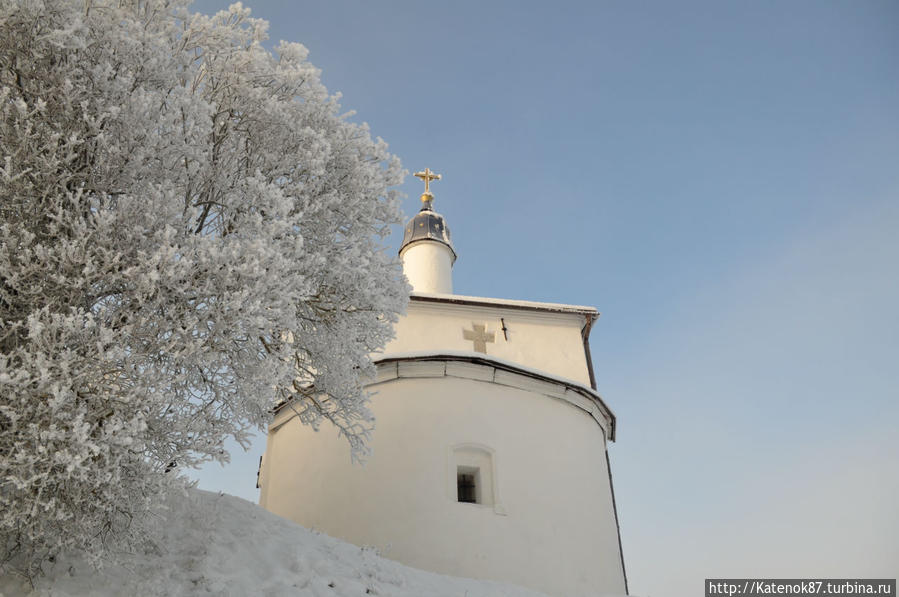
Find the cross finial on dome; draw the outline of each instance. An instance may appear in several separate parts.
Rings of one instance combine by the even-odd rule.
[[[425,194],[430,195],[429,187],[429,183],[433,180],[441,180],[442,175],[431,172],[429,168],[427,168],[423,171],[414,173],[414,176],[419,178],[423,180],[425,184]]]

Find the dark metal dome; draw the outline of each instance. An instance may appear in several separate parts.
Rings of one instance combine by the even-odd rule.
[[[399,251],[401,255],[407,246],[420,241],[429,240],[443,243],[451,250],[454,262],[457,257],[451,241],[450,232],[443,216],[433,211],[431,207],[431,200],[426,200],[420,212],[413,217],[405,226],[404,239]]]

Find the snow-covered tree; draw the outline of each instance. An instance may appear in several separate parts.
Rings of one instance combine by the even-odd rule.
[[[178,469],[212,459],[227,460],[224,444],[229,437],[245,443],[249,432],[265,423],[274,402],[290,399],[306,424],[329,419],[343,431],[357,453],[364,451],[371,420],[361,379],[373,371],[368,354],[385,343],[408,292],[397,262],[385,252],[381,239],[400,216],[393,186],[402,181],[401,167],[382,142],[340,112],[337,96],[329,95],[301,44],[280,43],[273,54],[262,46],[267,26],[238,4],[212,17],[190,13],[184,0],[8,0],[0,3],[0,478],[0,556],[16,556],[34,564],[62,549],[74,547],[100,554],[112,544],[144,533],[141,516],[155,499],[179,484]]]

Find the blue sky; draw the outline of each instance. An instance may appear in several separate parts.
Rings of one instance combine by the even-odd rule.
[[[899,4],[891,1],[803,2],[355,2],[333,0],[319,3],[247,1],[255,16],[271,21],[270,37],[304,43],[330,91],[343,92],[343,105],[386,141],[411,172],[428,166],[445,177],[433,186],[436,209],[447,217],[459,257],[453,272],[457,294],[594,305],[603,313],[590,339],[599,389],[619,417],[619,440],[610,450],[631,592],[642,596],[695,596],[706,576],[899,577],[899,72]],[[226,469],[210,466],[199,473],[200,485],[255,499],[254,476],[264,438]],[[421,182],[409,176],[403,188],[407,215],[417,211]],[[203,0],[193,8],[211,13],[227,3]]]

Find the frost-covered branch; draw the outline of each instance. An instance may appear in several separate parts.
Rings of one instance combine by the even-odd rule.
[[[185,0],[12,1],[0,4],[0,403],[0,557],[34,569],[46,556],[74,546],[96,555],[146,536],[142,515],[160,495],[182,484],[176,469],[229,458],[223,446],[229,437],[245,444],[250,431],[266,424],[273,403],[291,396],[304,423],[333,422],[361,455],[372,424],[361,379],[373,371],[369,356],[389,339],[408,292],[396,260],[385,255],[380,239],[399,216],[395,187],[403,178],[400,164],[364,126],[349,122],[298,44],[280,43],[274,55],[261,45],[267,26],[237,4],[213,17],[188,13]]]

